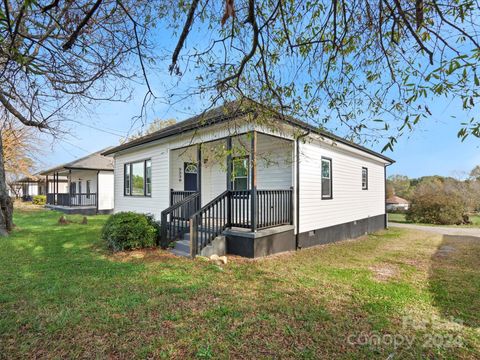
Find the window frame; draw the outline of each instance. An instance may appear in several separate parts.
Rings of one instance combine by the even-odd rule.
[[[362,167],[361,180],[362,186],[362,190],[368,190],[369,181],[368,168],[366,167]],[[366,175],[365,182],[365,187],[364,184],[364,180],[363,178],[364,174],[364,170]]]
[[[320,169],[321,175],[321,199],[324,200],[329,200],[333,199],[333,163],[332,158],[322,156],[321,159],[321,165]],[[323,183],[324,178],[323,173],[323,162],[326,161],[329,163],[329,175],[330,194],[325,196],[323,192],[324,188]]]
[[[152,160],[150,159],[146,159],[144,162],[144,193],[146,197],[151,197],[152,191]],[[149,163],[150,172],[149,177],[149,181],[147,181],[147,163]],[[147,184],[151,185],[149,191],[148,188]]]
[[[141,160],[128,162],[124,163],[123,187],[124,196],[133,197],[151,197],[152,191],[152,162],[151,158]],[[132,189],[133,185],[132,177],[133,171],[132,173],[133,164],[137,164],[139,163],[143,164],[143,195],[135,194],[132,193]],[[149,181],[150,187],[150,192],[147,191],[147,163],[149,163],[150,171]],[[127,179],[127,168],[128,170],[128,194],[127,191],[126,181]]]
[[[250,156],[248,155],[243,155],[245,156],[240,156],[232,157],[231,164],[232,168],[231,170],[232,174],[231,185],[232,190],[237,191],[246,191],[250,190]],[[234,165],[236,160],[244,160],[246,159],[247,161],[247,165],[246,167],[247,173],[246,177],[244,176],[236,177],[234,169],[235,169],[235,165]],[[235,188],[235,180],[238,178],[246,178],[247,181],[247,188],[245,189],[239,190]]]

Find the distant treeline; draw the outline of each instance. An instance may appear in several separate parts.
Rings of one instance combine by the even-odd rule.
[[[387,198],[396,195],[411,201],[411,213],[420,211],[420,208],[427,208],[431,214],[440,214],[450,212],[455,209],[457,220],[461,215],[477,213],[480,212],[480,165],[471,170],[470,176],[466,179],[457,179],[452,177],[434,176],[426,176],[418,178],[412,178],[402,175],[393,175],[387,178]],[[427,212],[422,209],[422,213]]]

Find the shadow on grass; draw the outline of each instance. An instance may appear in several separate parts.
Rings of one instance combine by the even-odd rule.
[[[432,257],[432,264],[429,277],[429,289],[433,297],[434,303],[445,318],[453,318],[457,321],[461,321],[465,325],[475,328],[480,327],[480,237],[464,236],[454,236],[444,235],[441,243],[437,250]]]

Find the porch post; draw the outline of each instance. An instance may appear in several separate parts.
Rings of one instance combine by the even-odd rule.
[[[232,222],[231,219],[231,194],[230,192],[232,189],[231,175],[232,169],[232,140],[231,136],[228,136],[226,140],[227,156],[226,160],[227,162],[226,167],[227,165],[226,178],[226,188],[228,192],[227,199],[227,226],[230,227]]]
[[[46,202],[48,205],[48,201],[49,187],[49,182],[48,173],[46,176],[46,196],[47,200]]]
[[[95,196],[94,194],[95,200],[96,212],[98,215],[99,207],[99,176],[100,170],[98,170],[96,176],[96,187]]]
[[[58,181],[58,173],[55,172],[54,175],[54,185],[53,183],[54,189],[54,205],[57,205],[57,199],[58,185],[57,187]]]
[[[67,193],[69,194],[68,197],[68,203],[70,207],[71,205],[71,174],[72,172],[70,168],[68,176],[68,186]]]
[[[202,180],[201,182],[202,176],[202,170],[201,172],[202,166],[201,143],[197,144],[197,192],[199,193],[199,197],[198,201],[201,209],[202,205],[202,195],[201,197],[202,191]]]
[[[257,198],[257,190],[256,167],[256,155],[257,135],[257,131],[252,131],[251,138],[251,160],[250,164],[251,168],[251,209],[250,213],[251,219],[251,229],[254,233],[257,229]]]

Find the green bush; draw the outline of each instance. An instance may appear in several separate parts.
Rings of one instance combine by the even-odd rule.
[[[102,238],[110,249],[114,251],[118,251],[145,248],[155,246],[158,237],[160,233],[160,229],[158,223],[156,223],[152,215],[144,214],[140,214],[132,212],[121,212],[113,215],[108,219],[102,230]]]
[[[411,222],[443,225],[462,224],[464,220],[463,216],[465,212],[465,208],[461,198],[456,193],[432,192],[430,191],[422,194],[418,194],[412,199],[409,210],[407,211],[406,220]]]
[[[35,195],[32,200],[33,204],[38,205],[45,205],[46,203],[46,195]]]

